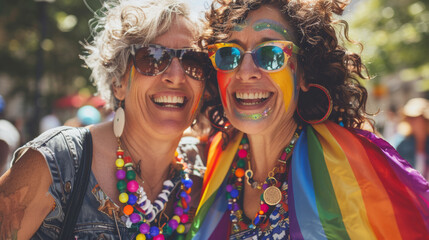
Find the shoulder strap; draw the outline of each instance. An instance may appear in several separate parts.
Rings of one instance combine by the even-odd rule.
[[[71,239],[82,204],[85,193],[88,185],[91,168],[92,158],[92,139],[90,131],[88,129],[84,129],[85,131],[83,153],[80,165],[74,181],[74,186],[69,200],[68,201],[65,213],[65,217],[62,226],[60,234],[58,239],[65,239],[63,240]]]

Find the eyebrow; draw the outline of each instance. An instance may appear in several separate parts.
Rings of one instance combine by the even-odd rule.
[[[290,36],[288,29],[285,27],[280,23],[270,19],[261,19],[259,20],[254,22],[252,26],[255,31],[261,31],[266,29],[270,29],[282,35],[286,40],[290,40],[294,39]]]
[[[260,42],[255,46],[253,47],[255,47],[264,42],[270,41],[274,41],[281,40],[281,39],[266,37],[264,38],[262,38]],[[228,43],[232,43],[236,44],[240,46],[247,51],[248,50],[243,47],[244,45],[245,44],[241,41],[237,39],[232,40],[228,41]]]

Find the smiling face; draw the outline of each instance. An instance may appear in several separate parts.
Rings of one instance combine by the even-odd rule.
[[[296,105],[298,89],[298,85],[296,71],[296,57],[285,49],[286,53],[292,55],[287,61],[285,67],[275,71],[269,72],[262,69],[255,65],[251,54],[245,54],[237,68],[228,72],[218,71],[217,76],[222,102],[227,116],[233,126],[246,133],[251,134],[256,134],[275,130],[279,125],[293,120],[293,115]],[[262,6],[261,8],[250,12],[246,20],[235,28],[230,37],[227,41],[238,44],[246,51],[250,51],[262,43],[273,40],[286,40],[291,41],[295,40],[286,20],[282,16],[279,10],[268,6]]]
[[[119,93],[123,93],[125,98],[126,128],[135,130],[142,129],[146,133],[167,137],[180,136],[185,129],[189,127],[195,117],[202,94],[204,85],[202,81],[198,81],[186,75],[178,59],[173,58],[168,68],[161,74],[154,76],[146,76],[139,73],[131,63],[130,71],[122,78],[122,85],[120,89],[115,89],[115,95],[118,99],[122,99]],[[174,49],[188,48],[191,47],[193,36],[191,30],[187,27],[191,23],[183,17],[177,17],[168,31],[155,39],[151,43]]]

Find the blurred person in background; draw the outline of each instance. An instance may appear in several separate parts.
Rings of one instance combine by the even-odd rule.
[[[393,144],[402,157],[403,157],[417,170],[427,179],[429,178],[428,170],[429,164],[428,165],[429,147],[429,101],[424,98],[412,98],[404,106],[402,110],[403,120],[398,126],[398,134],[397,134]]]
[[[92,42],[84,44],[86,51],[82,58],[92,71],[91,77],[97,87],[98,93],[106,102],[106,107],[115,111],[113,122],[105,122],[85,128],[60,127],[46,132],[17,151],[11,169],[0,178],[0,239],[67,239],[59,232],[69,231],[72,239],[180,239],[187,230],[187,226],[192,220],[199,198],[204,167],[197,158],[196,148],[182,148],[181,138],[184,130],[192,124],[198,115],[205,85],[206,73],[211,70],[207,54],[200,50],[195,43],[199,31],[198,24],[190,20],[189,9],[183,0],[111,0],[104,2],[102,9],[95,11]],[[80,171],[89,161],[91,168],[86,178],[78,177]],[[85,195],[77,201],[69,201],[76,191]],[[90,123],[85,116],[89,108],[82,108],[83,113],[82,124]],[[70,216],[76,216],[76,224],[64,222]],[[87,184],[77,184],[76,179]]]
[[[20,135],[16,127],[10,122],[4,119],[5,117],[5,110],[6,104],[2,96],[0,94],[0,176],[9,169],[10,161],[12,157],[12,154],[20,144]]]
[[[91,125],[96,124],[101,122],[101,115],[99,111],[95,107],[88,105],[86,105],[79,108],[76,114],[76,117],[69,119],[64,123],[65,126],[80,127],[88,126]]]

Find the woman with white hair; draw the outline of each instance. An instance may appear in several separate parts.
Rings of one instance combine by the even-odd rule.
[[[153,239],[181,238],[186,231],[187,223],[191,223],[198,200],[200,182],[204,168],[202,162],[190,144],[179,145],[183,132],[196,118],[203,93],[209,65],[207,55],[198,49],[194,43],[198,30],[190,19],[187,6],[177,0],[135,1],[106,1],[101,9],[96,12],[96,24],[93,30],[94,41],[83,44],[87,52],[81,57],[92,71],[91,76],[98,89],[98,93],[116,113],[113,122],[103,123],[85,128],[63,127],[48,131],[18,150],[15,155],[13,168],[0,178],[0,239]]]

